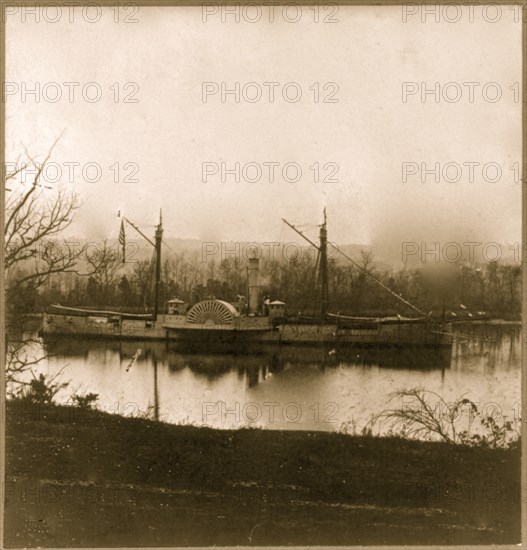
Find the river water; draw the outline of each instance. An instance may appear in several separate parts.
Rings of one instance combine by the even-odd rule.
[[[36,340],[31,349],[33,356],[50,355],[34,367],[34,374],[45,373],[69,384],[55,396],[58,403],[68,403],[73,394],[98,393],[97,407],[102,410],[129,416],[142,416],[172,423],[227,428],[254,427],[266,429],[285,429],[359,432],[372,416],[387,408],[390,394],[401,389],[419,387],[435,392],[449,402],[463,395],[479,404],[481,410],[516,421],[520,413],[521,359],[521,333],[518,325],[484,325],[475,327],[458,327],[451,347],[439,349],[336,349],[292,346],[276,347],[256,347],[242,354],[227,350],[183,350],[177,342],[165,343],[63,339],[55,341]]]

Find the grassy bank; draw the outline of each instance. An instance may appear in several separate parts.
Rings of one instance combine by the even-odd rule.
[[[519,491],[520,453],[516,450],[489,450],[388,438],[355,437],[319,432],[287,432],[252,430],[223,431],[187,426],[174,426],[142,419],[128,419],[95,411],[83,411],[66,407],[25,408],[17,403],[7,403],[6,546],[126,546],[235,545],[464,544],[515,543],[520,541]]]

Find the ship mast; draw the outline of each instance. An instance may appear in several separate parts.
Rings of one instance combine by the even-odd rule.
[[[153,321],[157,321],[158,315],[160,283],[161,279],[161,251],[163,230],[162,225],[162,210],[160,210],[160,216],[159,223],[156,227],[155,236],[155,243],[150,239],[132,222],[123,215],[123,219],[132,227],[148,242],[155,248],[155,279],[153,316]]]
[[[323,314],[326,315],[328,304],[328,286],[327,263],[327,244],[326,211],[324,208],[324,220],[320,230],[320,246],[317,245],[307,237],[298,229],[282,217],[282,221],[287,224],[291,228],[319,251],[320,259],[320,263],[319,274],[322,285],[322,304],[321,309]],[[392,290],[370,272],[359,264],[333,244],[330,244],[334,250],[345,258],[370,277],[385,290],[401,302],[408,306],[423,316],[427,315],[422,310],[410,302],[406,300]]]
[[[162,225],[162,212],[160,209],[160,216],[159,225],[156,227],[155,238],[156,264],[155,269],[155,291],[153,320],[157,322],[158,313],[159,299],[159,295],[161,275],[161,250],[163,230]]]
[[[319,275],[321,286],[321,311],[322,317],[326,315],[328,309],[329,295],[328,274],[327,251],[327,237],[326,208],[324,208],[324,219],[322,224],[320,227],[320,246],[319,250],[320,254]]]
[[[319,235],[320,241],[319,245],[316,244],[303,234],[300,230],[283,218],[281,220],[290,227],[315,248],[319,251],[319,266],[318,277],[321,289],[321,308],[320,313],[324,318],[327,313],[329,302],[329,282],[328,273],[327,250],[327,225],[326,210],[324,207],[324,217],[323,222],[320,227],[320,231]]]

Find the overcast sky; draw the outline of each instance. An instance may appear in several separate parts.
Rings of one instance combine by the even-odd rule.
[[[7,80],[20,88],[7,98],[7,161],[14,160],[24,144],[34,157],[43,157],[56,137],[66,130],[52,155],[68,182],[66,162],[77,162],[74,187],[82,196],[83,204],[69,233],[90,238],[117,237],[118,209],[150,233],[162,206],[167,237],[269,241],[292,239],[291,232],[283,227],[281,216],[295,223],[318,223],[324,206],[328,207],[330,240],[400,248],[401,240],[453,240],[506,241],[520,240],[520,185],[511,166],[521,161],[521,102],[515,101],[515,84],[521,82],[521,26],[505,5],[499,22],[486,22],[479,11],[470,15],[466,6],[458,23],[429,19],[423,23],[418,13],[404,22],[401,7],[341,7],[332,17],[327,10],[319,14],[339,21],[335,23],[314,22],[315,13],[304,7],[299,22],[287,22],[280,9],[272,23],[267,13],[255,24],[230,18],[223,24],[219,13],[204,20],[201,8],[139,8],[136,14],[121,13],[119,23],[114,22],[115,12],[106,9],[96,24],[85,21],[78,9],[71,23],[65,11],[55,24],[19,13],[7,16]],[[440,181],[438,184],[430,174],[423,183],[419,173],[402,180],[402,163],[453,163],[464,167],[459,182]],[[263,170],[258,184],[245,181],[243,172],[239,184],[228,173],[223,183],[218,172],[202,182],[203,162],[232,169],[252,162]],[[222,102],[219,91],[203,101],[203,82],[232,87],[237,82],[259,84],[245,89],[250,99],[260,90],[263,98],[254,103],[229,96]],[[420,92],[423,81],[432,89],[436,81],[443,92],[455,99],[456,85],[445,89],[443,84],[457,82],[463,96],[457,101],[435,100],[431,93],[423,103]],[[298,163],[303,177],[296,183],[283,181],[282,168],[287,163]],[[102,99],[91,104],[83,98],[82,88],[95,81],[101,87]],[[99,182],[89,183],[80,169],[88,163],[99,163],[102,172]],[[484,181],[482,165],[496,162],[503,171],[497,182]],[[41,85],[40,101],[22,94],[23,86]],[[338,166],[331,182],[314,182],[314,162],[320,165],[320,180]],[[281,95],[285,84],[290,98],[300,89],[303,97],[296,103],[285,101]],[[53,104],[57,87],[46,88],[48,100],[42,95],[45,84],[59,82],[62,98]],[[78,82],[73,103],[68,101],[68,88],[62,83]],[[265,163],[277,163],[275,181],[270,183]],[[269,102],[266,82],[277,82],[274,102]],[[137,166],[139,183],[121,181]],[[478,83],[471,103],[466,82]],[[496,87],[485,83],[496,82],[503,94],[495,103]],[[403,82],[409,91],[418,91],[402,100]],[[120,166],[119,183],[114,182],[117,162]],[[473,182],[467,164],[475,164]],[[328,94],[339,102],[322,102]],[[489,166],[487,180],[496,176]],[[125,15],[138,21],[125,24]],[[93,98],[95,86],[85,90]],[[455,168],[446,175],[455,180]],[[123,102],[126,95],[137,103]]]

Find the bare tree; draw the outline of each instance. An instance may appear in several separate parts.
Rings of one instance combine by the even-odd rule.
[[[32,368],[48,357],[48,355],[36,355],[31,353],[31,349],[32,345],[39,345],[35,339],[24,339],[26,340],[15,342],[10,342],[7,348],[7,362],[8,367],[6,374],[6,385],[8,390],[14,385],[19,386],[29,383],[23,379],[24,373]]]
[[[107,301],[110,297],[110,291],[113,287],[122,264],[121,263],[118,252],[107,244],[106,239],[102,246],[97,248],[92,252],[86,254],[86,259],[88,263],[93,269],[91,273],[95,278],[99,284],[102,294],[103,301]]]
[[[351,267],[349,270],[349,274],[351,286],[351,297],[352,305],[355,310],[360,310],[364,303],[368,287],[368,282],[367,273],[371,273],[371,267],[373,263],[372,252],[362,249],[360,250],[361,257],[360,261],[356,267]]]
[[[79,204],[77,193],[62,187],[54,188],[41,183],[42,173],[51,156],[56,141],[42,162],[37,162],[26,152],[26,161],[17,164],[11,172],[5,174],[5,181],[10,183],[5,206],[5,267],[7,290],[19,292],[29,289],[38,289],[52,274],[73,270],[79,257],[83,252],[83,248],[67,242],[60,244],[55,238],[71,224]],[[25,182],[25,174],[29,166],[33,175],[29,183]]]
[[[142,306],[146,309],[148,304],[150,303],[152,287],[153,287],[154,265],[152,261],[148,260],[140,260],[133,264],[133,270],[132,281],[134,289],[139,299],[143,301]]]
[[[83,252],[83,248],[69,243],[60,244],[57,238],[61,232],[71,224],[79,204],[77,193],[60,186],[54,188],[41,181],[42,175],[55,147],[55,142],[42,162],[37,162],[25,149],[25,156],[18,158],[12,170],[5,169],[3,176],[6,183],[5,222],[4,228],[5,248],[4,264],[7,295],[11,313],[18,313],[9,298],[26,295],[32,291],[36,292],[53,274],[69,271],[73,271],[80,256]],[[22,334],[21,341],[8,341],[6,351],[6,378],[9,384],[23,384],[24,374],[45,358],[29,354],[35,341]],[[29,171],[31,173],[30,182],[26,181]]]

